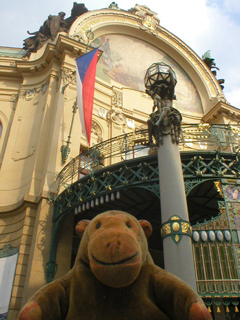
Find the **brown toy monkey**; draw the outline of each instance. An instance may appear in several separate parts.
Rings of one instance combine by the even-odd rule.
[[[138,221],[131,215],[121,211],[109,211],[96,216],[92,221],[82,220],[76,225],[76,232],[82,238],[74,266],[65,276],[45,286],[36,293],[24,307],[20,313],[18,320],[51,320],[56,319],[79,320],[167,320],[171,319],[188,320],[212,320],[211,315],[198,295],[192,288],[182,281],[154,264],[148,250],[147,238],[151,235],[152,229],[151,224],[144,220]]]

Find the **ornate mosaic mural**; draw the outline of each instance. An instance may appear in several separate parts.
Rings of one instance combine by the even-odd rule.
[[[237,255],[237,257],[238,267],[240,271],[240,247],[239,243],[240,235],[240,186],[232,185],[226,185],[224,189],[224,193],[226,202],[230,225],[232,232],[235,230],[237,232],[238,240],[234,241],[235,251]]]
[[[146,71],[152,63],[159,62],[164,62],[172,67],[176,74],[178,83],[175,90],[177,98],[174,102],[174,106],[184,113],[199,115],[203,114],[202,109],[201,101],[195,86],[191,80],[181,67],[171,58],[167,54],[151,45],[139,39],[128,36],[115,34],[98,37],[91,45],[96,47],[99,46],[103,51],[102,56],[98,63],[97,70],[97,77],[112,85],[115,85],[119,87],[125,87],[141,91],[145,91],[144,78]]]

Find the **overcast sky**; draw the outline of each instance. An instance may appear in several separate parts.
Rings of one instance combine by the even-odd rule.
[[[115,1],[121,9],[127,10],[135,6],[136,3],[142,5],[146,4],[151,10],[156,12],[160,19],[160,25],[170,31],[181,39],[188,45],[201,57],[207,50],[211,50],[211,54],[215,61],[216,65],[220,70],[217,74],[217,79],[225,79],[224,89],[224,93],[228,102],[234,106],[240,108],[240,0],[140,0],[119,0]],[[21,48],[24,39],[28,37],[27,30],[31,32],[37,31],[42,24],[47,18],[49,14],[57,15],[60,10],[66,12],[66,17],[70,16],[74,0],[0,0],[1,7],[0,14],[0,46],[17,47]],[[111,1],[105,0],[85,0],[85,6],[90,10],[106,8],[110,5]]]

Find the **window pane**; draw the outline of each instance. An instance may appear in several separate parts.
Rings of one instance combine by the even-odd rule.
[[[217,253],[216,247],[214,246],[212,246],[212,254],[214,269],[216,279],[221,279],[220,269]]]
[[[213,279],[212,269],[209,255],[209,251],[207,246],[204,246],[203,248],[205,264],[206,272],[207,279],[209,280]]]

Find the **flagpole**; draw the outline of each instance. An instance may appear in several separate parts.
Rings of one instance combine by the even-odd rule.
[[[68,157],[68,155],[70,152],[70,147],[69,149],[71,134],[73,125],[75,114],[76,113],[78,108],[77,103],[77,99],[76,99],[72,107],[72,113],[73,113],[71,122],[70,129],[68,137],[67,143],[66,145],[62,145],[60,149],[61,153],[61,157],[63,165],[65,163]]]
[[[72,114],[73,112],[68,138],[66,145],[62,145],[60,149],[61,155],[62,164],[65,164],[66,161],[70,152],[70,148],[69,148],[71,136],[72,129],[75,115],[77,111],[78,107],[77,102],[77,97],[72,107]],[[85,55],[87,52],[89,47],[90,41],[94,39],[94,34],[91,28],[85,32],[87,39],[88,37],[88,42],[86,48]],[[76,77],[74,78],[66,84],[62,86],[62,88],[61,93],[64,94],[65,90],[71,82],[72,83],[75,79],[76,81]],[[75,71],[74,71],[73,74],[77,72]]]

